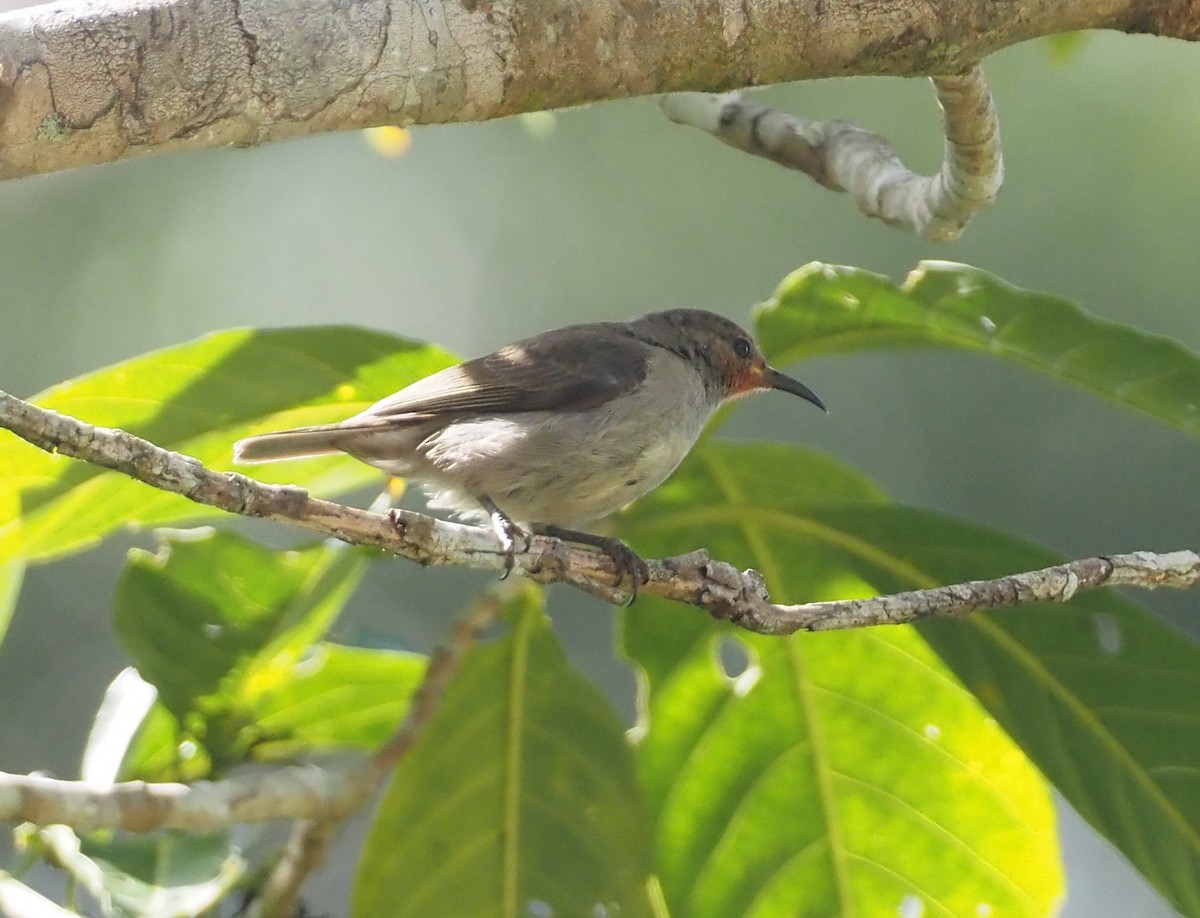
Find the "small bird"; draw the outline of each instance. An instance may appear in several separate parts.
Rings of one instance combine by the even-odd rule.
[[[622,541],[576,529],[608,515],[659,486],[686,457],[715,411],[725,402],[756,391],[775,389],[800,396],[825,411],[823,403],[807,386],[769,366],[748,332],[724,317],[694,308],[650,313],[633,321],[584,324],[551,330],[425,377],[341,423],[292,429],[245,438],[234,444],[237,463],[256,463],[344,452],[391,475],[419,480],[429,495],[429,505],[480,522],[489,518],[511,571],[517,537],[529,548],[529,532],[599,548],[611,556],[621,575],[632,582],[631,602],[650,575],[647,564]]]

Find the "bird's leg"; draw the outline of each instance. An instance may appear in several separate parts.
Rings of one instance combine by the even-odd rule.
[[[631,584],[631,594],[626,606],[632,605],[637,597],[640,586],[649,581],[650,571],[646,562],[624,542],[616,538],[567,529],[551,525],[539,525],[534,527],[535,531],[542,535],[599,548],[611,557],[621,578],[629,577]]]
[[[492,529],[500,542],[505,559],[505,570],[501,577],[502,580],[507,578],[512,571],[515,561],[515,539],[519,537],[524,543],[522,550],[528,552],[530,545],[530,534],[519,526],[485,494],[476,499],[489,515]]]

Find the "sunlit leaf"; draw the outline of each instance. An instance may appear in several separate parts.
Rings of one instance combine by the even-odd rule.
[[[118,584],[115,603],[117,633],[143,678],[157,689],[160,701],[183,733],[174,738],[158,730],[155,743],[176,742],[185,734],[200,743],[216,764],[240,760],[264,735],[255,707],[263,697],[285,694],[307,647],[325,633],[364,572],[367,553],[342,545],[322,544],[289,551],[274,551],[233,533],[207,530],[171,536],[157,553],[134,550]],[[134,754],[140,760],[151,755],[140,736]]]
[[[1144,412],[1194,436],[1200,436],[1200,357],[1176,342],[1093,316],[1064,299],[1016,288],[987,273],[968,266],[926,261],[899,286],[886,277],[853,268],[813,264],[794,272],[781,285],[774,298],[757,312],[756,325],[764,351],[774,360],[784,364],[815,355],[902,346],[932,346],[988,352],[1082,386],[1126,406]]]
[[[894,913],[912,896],[928,916],[972,914],[985,904],[993,914],[1047,915],[1062,892],[1050,804],[1037,774],[910,628],[889,627],[771,639],[738,632],[694,611],[640,601],[626,616],[626,646],[649,682],[648,732],[638,751],[658,830],[658,866],[673,915]],[[1089,593],[1065,607],[1031,608],[932,624],[922,630],[939,654],[1064,794],[1179,906],[1191,912],[1200,864],[1195,754],[1200,747],[1200,649],[1114,593]],[[777,602],[795,602],[892,592],[1046,566],[1056,559],[1015,539],[929,513],[884,503],[872,492],[825,475],[831,461],[792,447],[710,444],[695,452],[671,481],[621,518],[622,532],[638,550],[654,556],[692,549],[698,531],[714,556],[764,572]],[[731,679],[719,664],[720,641],[731,636],[749,651],[751,668]]]
[[[359,864],[351,912],[358,918],[413,916],[619,915],[634,918],[650,914],[646,888],[649,866],[645,816],[631,756],[620,723],[598,690],[569,667],[543,613],[540,594],[527,585],[508,607],[509,631],[502,639],[471,650],[415,748],[400,762],[382,801]]]
[[[122,428],[165,448],[192,455],[214,469],[232,469],[232,443],[250,433],[343,419],[399,388],[454,361],[445,351],[380,333],[337,326],[279,330],[239,330],[217,333],[187,344],[147,354],[51,388],[33,399],[34,403],[97,425]],[[213,516],[215,511],[107,471],[37,449],[5,431],[0,431],[0,493],[21,494],[20,516],[0,505],[0,563],[17,555],[42,561],[88,546],[123,526],[162,525]],[[253,475],[263,481],[294,483],[324,495],[350,490],[380,477],[368,467],[346,457],[254,466]]]
[[[320,644],[291,668],[288,677],[256,694],[251,702],[256,720],[265,738],[256,750],[256,755],[279,757],[321,747],[354,747],[371,750],[381,745],[395,729],[407,709],[412,696],[422,680],[428,660],[421,654]]]

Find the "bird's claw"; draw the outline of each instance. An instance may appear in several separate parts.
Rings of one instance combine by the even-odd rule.
[[[507,579],[515,566],[516,541],[519,537],[523,543],[522,552],[528,552],[531,544],[531,536],[499,509],[494,507],[490,511],[490,516],[492,527],[500,543],[501,551],[504,557],[504,570],[500,577],[501,581]]]
[[[537,531],[548,536],[597,548],[609,555],[615,565],[619,579],[618,584],[623,583],[627,577],[631,584],[630,595],[624,606],[628,607],[636,601],[641,586],[650,580],[650,569],[648,564],[624,542],[614,537],[603,536],[548,525],[539,527]]]
[[[624,606],[631,607],[638,597],[640,587],[649,581],[650,577],[649,565],[623,541],[615,538],[604,538],[599,547],[612,558],[622,582],[628,577],[630,584],[630,594]]]

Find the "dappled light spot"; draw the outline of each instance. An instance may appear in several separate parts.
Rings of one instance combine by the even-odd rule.
[[[1119,653],[1123,645],[1123,640],[1120,629],[1114,617],[1108,613],[1100,613],[1095,616],[1097,636],[1100,649],[1107,654],[1115,656]]]
[[[412,135],[408,130],[394,125],[385,125],[366,129],[362,132],[365,140],[374,152],[388,158],[398,158],[408,151],[412,144]]]
[[[721,635],[715,646],[716,663],[722,674],[729,682],[735,695],[742,698],[749,693],[761,678],[762,670],[755,652],[744,642],[731,635]]]

